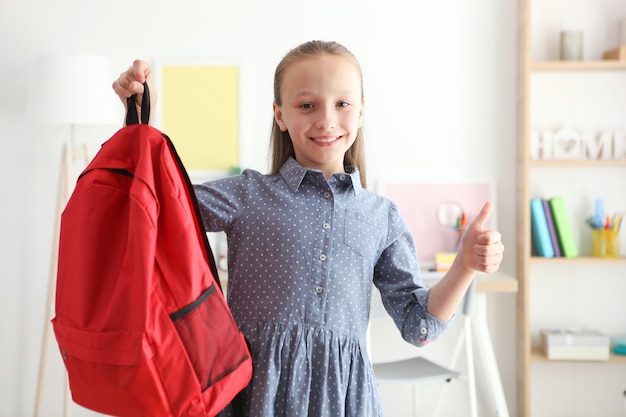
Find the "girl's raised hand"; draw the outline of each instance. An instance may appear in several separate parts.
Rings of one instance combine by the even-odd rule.
[[[468,226],[462,237],[461,246],[459,250],[463,264],[467,268],[474,271],[486,273],[492,273],[498,270],[503,257],[504,246],[501,242],[501,237],[500,233],[494,230],[485,230],[485,224],[492,212],[493,208],[493,204],[487,201],[479,213],[475,218]]]
[[[122,102],[127,112],[127,98],[135,94],[137,95],[137,104],[139,114],[141,112],[142,96],[144,89],[143,83],[147,81],[150,92],[150,99],[152,109],[156,103],[157,93],[154,83],[152,68],[148,62],[141,60],[135,60],[131,66],[126,71],[122,72],[118,78],[113,82],[112,87]]]

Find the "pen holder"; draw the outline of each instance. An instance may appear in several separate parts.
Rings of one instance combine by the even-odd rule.
[[[620,257],[620,242],[617,230],[595,229],[592,232],[592,257],[609,258]]]

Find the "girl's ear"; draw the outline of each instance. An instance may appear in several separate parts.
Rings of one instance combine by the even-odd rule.
[[[275,120],[279,127],[282,132],[283,132],[287,131],[287,127],[283,119],[283,115],[281,110],[279,106],[274,102],[273,105],[274,116]]]
[[[364,111],[364,100],[361,105],[360,114],[359,112],[358,127],[360,128],[362,127]]]

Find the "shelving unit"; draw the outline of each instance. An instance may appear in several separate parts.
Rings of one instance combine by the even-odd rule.
[[[542,328],[575,325],[595,328],[609,335],[626,331],[626,309],[623,297],[616,294],[626,294],[626,249],[622,243],[621,258],[603,259],[590,257],[590,233],[584,225],[584,217],[591,214],[594,198],[607,197],[607,211],[626,211],[626,160],[531,160],[530,141],[532,129],[563,126],[626,130],[625,114],[611,116],[610,111],[617,113],[626,109],[626,68],[626,61],[601,61],[602,53],[617,46],[596,37],[585,43],[585,61],[558,61],[558,31],[568,29],[569,19],[588,36],[593,37],[594,30],[606,37],[607,28],[626,15],[626,4],[613,0],[582,0],[574,4],[565,0],[537,1],[519,0],[520,24],[518,90],[518,201],[517,248],[518,306],[517,310],[518,392],[518,415],[523,417],[562,416],[580,417],[591,415],[624,416],[622,391],[626,390],[626,356],[612,355],[608,361],[562,361],[548,360],[539,347],[539,333]],[[531,256],[530,221],[530,200],[534,197],[546,198],[564,194],[569,208],[580,256],[576,258],[543,258]],[[567,99],[555,98],[544,90],[563,88],[564,82],[567,87]],[[619,80],[619,85],[613,88],[589,88],[597,81],[601,86],[604,79]],[[595,111],[604,104],[610,110],[605,114]],[[594,195],[611,189],[616,190],[614,195]],[[585,93],[577,94],[577,88],[586,88]],[[596,190],[592,184],[603,184]],[[576,8],[586,9],[576,14]]]
[[[567,362],[565,361],[557,361],[548,359],[540,348],[533,348],[531,352],[531,360],[534,362]],[[611,354],[608,361],[598,362],[599,363],[626,363],[626,356],[620,355]],[[582,362],[596,363],[596,361],[579,361]]]

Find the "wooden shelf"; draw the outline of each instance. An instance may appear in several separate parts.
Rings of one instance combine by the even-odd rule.
[[[592,360],[551,360],[547,358],[541,349],[537,347],[532,347],[531,354],[530,358],[533,363],[596,363],[600,364],[605,363],[622,363],[626,364],[626,355],[616,355],[611,353],[608,360],[604,361]]]
[[[549,168],[570,167],[596,167],[600,168],[615,167],[626,167],[626,160],[532,160],[528,163],[530,167],[545,167]]]
[[[530,70],[531,72],[572,71],[617,71],[626,70],[626,61],[614,60],[599,60],[597,61],[548,61],[532,62],[530,65]]]
[[[613,263],[618,264],[626,264],[626,257],[612,258],[604,258],[585,256],[581,256],[574,258],[557,257],[555,258],[547,258],[534,256],[529,259],[532,264],[609,264]]]

